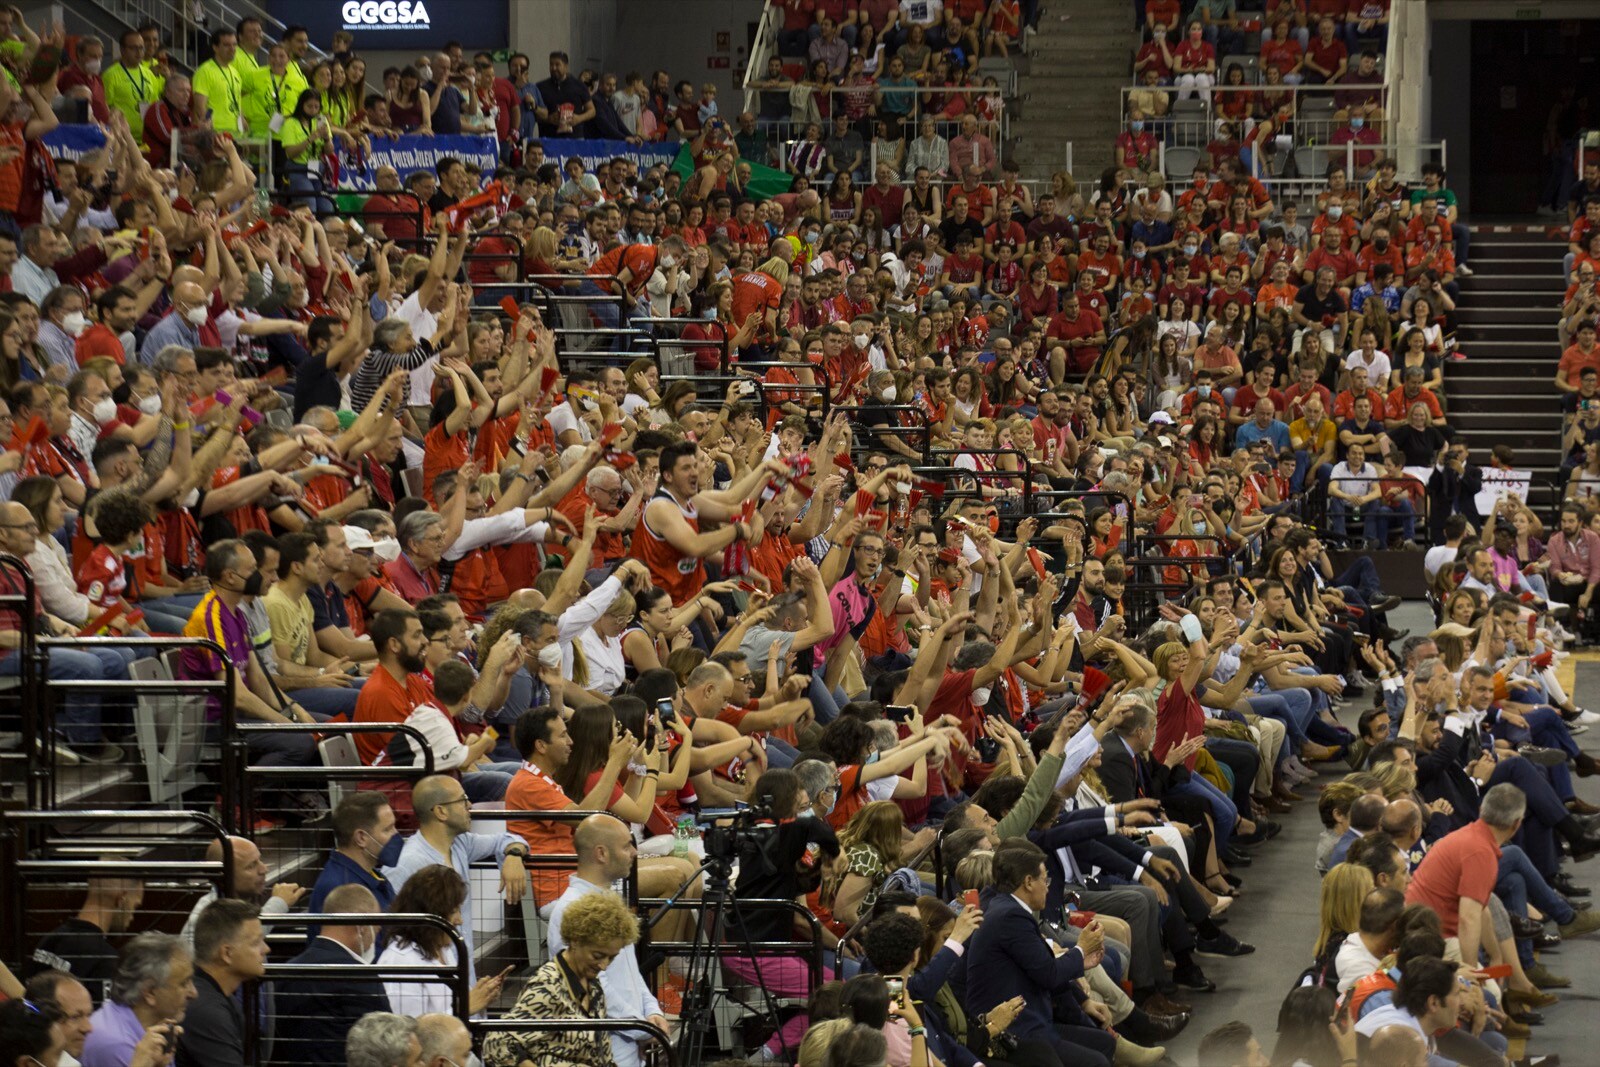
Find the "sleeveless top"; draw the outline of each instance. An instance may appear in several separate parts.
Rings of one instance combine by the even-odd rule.
[[[683,555],[649,525],[648,510],[657,500],[665,499],[672,503],[692,530],[698,533],[700,528],[697,513],[692,503],[685,505],[677,501],[668,490],[661,488],[641,512],[632,542],[633,555],[645,564],[655,585],[668,591],[675,606],[680,606],[698,594],[705,583],[705,571],[702,559]]]

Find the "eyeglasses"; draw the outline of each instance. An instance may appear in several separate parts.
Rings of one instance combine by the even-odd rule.
[[[733,681],[737,684],[750,684],[753,680],[753,674],[748,672],[742,675],[733,677]]]
[[[434,806],[436,807],[442,806],[445,807],[453,806],[457,804],[461,804],[470,805],[470,798],[464,795],[460,797],[449,801],[440,802]]]
[[[5,523],[0,526],[7,529],[21,529],[30,531],[35,533],[39,532],[39,525],[35,522],[30,521],[26,523],[13,524]]]

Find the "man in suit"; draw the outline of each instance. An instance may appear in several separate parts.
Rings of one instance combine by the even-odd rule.
[[[1176,744],[1168,753],[1166,762],[1157,762],[1149,755],[1154,744],[1156,712],[1133,696],[1120,698],[1117,707],[1121,716],[1102,747],[1099,773],[1106,798],[1117,805],[1147,798],[1157,799],[1167,819],[1186,823],[1194,832],[1186,841],[1191,869],[1209,852],[1210,839],[1205,802],[1193,796],[1170,795],[1171,789],[1187,779],[1189,773],[1182,765],[1184,747]]]
[[[1098,921],[1082,929],[1076,947],[1059,952],[1041,935],[1037,915],[1047,901],[1049,882],[1044,852],[1031,842],[1010,838],[996,849],[993,862],[994,889],[983,897],[984,922],[972,937],[967,961],[969,974],[982,975],[982,981],[966,983],[965,1008],[969,1016],[988,1011],[1020,994],[1026,1004],[1010,1029],[1020,1039],[1048,1043],[1064,1062],[1080,1067],[1109,1067],[1117,1050],[1117,1038],[1102,1028],[1111,1016],[1104,1006],[1086,999],[1077,982],[1103,958],[1104,934]]]
[[[351,1027],[369,1012],[389,1012],[390,1006],[381,981],[360,981],[343,976],[323,979],[290,979],[277,982],[278,1029],[275,1050],[282,1064],[341,1066],[346,1062],[346,1040]],[[374,925],[325,925],[307,948],[288,962],[292,965],[351,965],[371,962],[380,930],[375,920]],[[323,907],[330,914],[381,915],[381,909],[374,894],[364,885],[349,882],[328,892]]]

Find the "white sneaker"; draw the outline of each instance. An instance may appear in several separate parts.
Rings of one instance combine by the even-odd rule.
[[[1579,713],[1572,721],[1575,723],[1586,725],[1592,725],[1600,722],[1600,714],[1585,708],[1580,708]]]
[[[63,741],[57,740],[54,747],[57,762],[63,766],[77,766],[83,762],[83,758]],[[37,747],[42,752],[44,748],[41,742]]]
[[[1473,276],[1474,272],[1470,267],[1465,264],[1457,264],[1456,273],[1458,277],[1468,277]]]

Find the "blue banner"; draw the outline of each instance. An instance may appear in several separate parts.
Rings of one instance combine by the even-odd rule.
[[[98,126],[87,124],[62,124],[45,134],[40,141],[52,158],[75,160],[106,147],[106,136]]]
[[[402,182],[411,174],[418,171],[434,172],[440,159],[448,156],[477,166],[488,179],[499,163],[497,138],[491,134],[445,136],[439,135],[408,134],[395,138],[372,137],[371,142],[372,149],[364,161],[364,167],[351,164],[347,159],[341,159],[340,188],[369,192],[376,190],[374,172],[385,165],[397,169]]]
[[[576,157],[583,160],[586,171],[593,172],[601,164],[616,158],[625,158],[636,164],[641,172],[659,163],[671,164],[680,152],[681,144],[675,141],[635,145],[620,140],[547,138],[541,141],[547,161],[562,165],[568,158]]]
[[[401,52],[442,48],[450,39],[465,42],[469,57],[476,48],[502,49],[509,41],[508,0],[286,0],[268,0],[268,11],[285,25],[302,25],[308,29],[310,40],[327,44],[338,30],[351,32],[356,52],[390,51]]]

